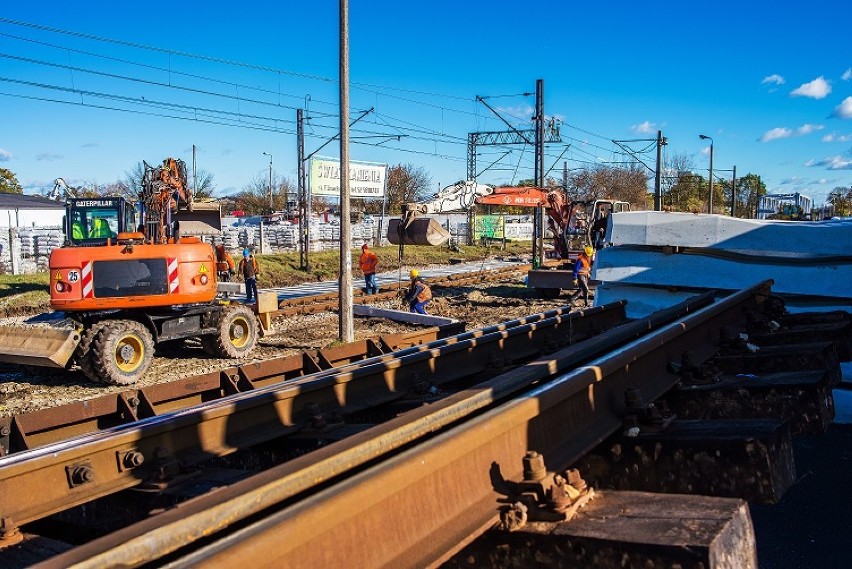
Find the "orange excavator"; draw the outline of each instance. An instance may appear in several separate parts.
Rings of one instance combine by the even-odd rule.
[[[476,205],[527,207],[533,208],[543,206],[547,215],[548,227],[553,237],[554,257],[562,259],[572,258],[572,253],[581,250],[584,246],[593,244],[592,227],[609,213],[630,210],[628,202],[611,200],[569,201],[561,190],[533,187],[493,186],[462,181],[443,189],[430,199],[423,202],[403,204],[401,218],[390,220],[387,237],[392,244],[443,245],[449,238],[449,233],[433,219],[425,216],[440,213],[466,211]]]
[[[217,206],[198,208],[186,183],[186,168],[182,161],[170,158],[155,168],[146,164],[138,204],[141,223],[137,224],[135,207],[121,197],[76,198],[66,194],[65,245],[51,252],[49,263],[51,305],[55,312],[36,317],[28,326],[0,326],[0,361],[29,365],[66,368],[76,363],[89,378],[110,384],[129,385],[140,379],[150,367],[155,344],[198,337],[205,351],[218,357],[241,358],[253,349],[258,336],[258,318],[252,308],[217,297],[216,258],[212,246],[197,237],[203,227],[213,234],[222,226]]]
[[[423,202],[403,204],[401,219],[390,220],[387,237],[391,243],[400,245],[400,260],[403,245],[440,245],[447,242],[451,235],[434,218],[424,217],[430,214],[469,210],[475,205],[543,207],[547,217],[548,229],[552,235],[553,257],[565,261],[557,267],[533,270],[528,273],[528,286],[537,289],[542,296],[553,297],[558,296],[560,289],[573,288],[571,264],[585,246],[602,247],[608,214],[631,210],[628,202],[612,200],[569,201],[562,190],[533,187],[490,186],[469,181],[461,181],[440,191],[432,199]]]

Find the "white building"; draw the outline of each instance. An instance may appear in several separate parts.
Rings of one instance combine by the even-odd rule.
[[[8,228],[13,227],[23,228],[42,227],[61,227],[65,209],[64,203],[55,201],[44,197],[18,194],[0,193],[0,227]]]

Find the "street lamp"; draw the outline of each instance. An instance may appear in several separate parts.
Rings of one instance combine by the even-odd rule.
[[[269,156],[269,197],[270,213],[274,212],[273,200],[272,183],[272,154],[270,153],[263,152],[263,155]],[[711,171],[712,173],[712,166]],[[712,159],[711,162],[712,165]]]
[[[699,138],[703,140],[709,139],[711,141],[710,146],[709,180],[710,193],[709,197],[708,212],[712,214],[713,200],[713,157],[714,151],[713,138],[706,135],[700,134]]]

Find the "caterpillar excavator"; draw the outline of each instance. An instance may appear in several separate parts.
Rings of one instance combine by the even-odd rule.
[[[54,193],[65,193],[64,246],[54,249],[49,258],[51,307],[55,311],[35,318],[22,326],[0,326],[0,361],[24,365],[66,368],[76,364],[88,378],[110,384],[126,385],[137,382],[150,367],[156,344],[188,338],[199,338],[204,351],[220,357],[241,358],[253,349],[258,336],[258,317],[250,307],[230,302],[217,296],[216,257],[212,246],[198,236],[216,233],[222,228],[218,206],[195,203],[186,181],[186,167],[182,161],[168,157],[158,168],[146,164],[137,206],[120,197],[81,198],[59,178]],[[259,318],[268,326],[269,319]]]

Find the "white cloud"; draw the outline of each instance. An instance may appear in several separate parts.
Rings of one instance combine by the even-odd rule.
[[[40,153],[35,156],[36,161],[53,161],[62,159],[64,156],[59,154],[47,153]]]
[[[766,132],[760,137],[759,142],[767,142],[778,139],[786,138],[792,136],[792,132],[789,128],[776,127]]]
[[[0,162],[6,162],[12,159],[12,154],[4,149],[0,147]]]
[[[786,127],[776,127],[764,133],[759,140],[761,142],[767,142],[778,139],[786,138],[794,136],[803,136],[825,129],[824,125],[816,125],[807,123],[793,130]]]
[[[837,134],[833,132],[823,136],[822,139],[823,142],[848,142],[852,141],[852,134],[840,135]]]
[[[812,81],[801,85],[790,93],[791,96],[800,96],[818,99],[824,98],[831,93],[831,87],[830,82],[826,81],[822,75]]]
[[[81,145],[81,148],[97,148],[101,145],[100,144],[96,142],[90,142]]]
[[[805,124],[799,127],[798,127],[796,131],[797,135],[804,135],[824,129],[824,125]]]
[[[771,84],[781,85],[785,83],[785,79],[781,76],[777,74],[773,74],[764,78],[761,83],[764,84],[770,83]]]
[[[641,123],[630,127],[630,130],[636,133],[645,134],[652,134],[656,129],[655,124],[648,121],[645,121]]]
[[[852,118],[852,96],[846,98],[834,109],[833,116],[840,118],[847,119]]]
[[[834,156],[819,160],[811,160],[804,164],[809,167],[822,166],[830,170],[852,170],[852,158],[847,158],[840,156]]]
[[[804,182],[803,178],[799,176],[793,176],[793,177],[785,179],[782,180],[779,185],[783,185],[800,184]]]
[[[849,68],[842,74],[841,79],[845,81],[852,79],[852,68]]]

